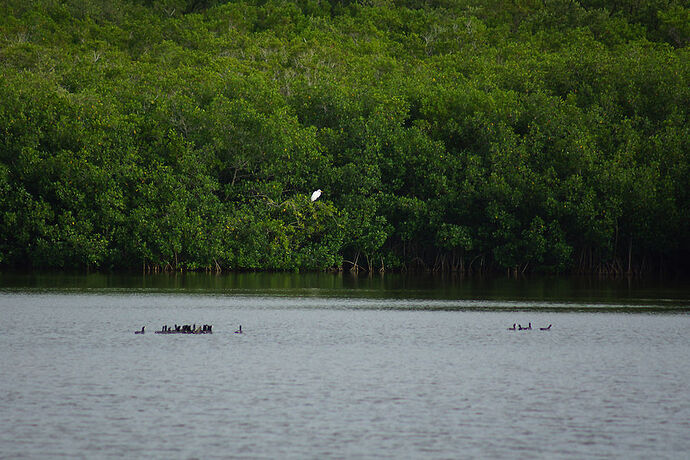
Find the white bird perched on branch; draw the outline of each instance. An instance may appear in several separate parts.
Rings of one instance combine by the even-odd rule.
[[[318,189],[312,193],[311,197],[311,201],[313,202],[317,200],[321,195],[322,194],[322,190],[320,189]]]

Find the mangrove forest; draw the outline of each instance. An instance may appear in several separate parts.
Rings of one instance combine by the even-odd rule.
[[[0,0],[0,269],[183,270],[349,270],[367,272],[410,270],[477,272],[639,274],[688,271],[690,263],[690,4],[681,0],[237,0]]]

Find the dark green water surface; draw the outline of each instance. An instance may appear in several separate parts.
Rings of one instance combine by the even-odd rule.
[[[518,302],[521,308],[544,308],[565,307],[595,309],[621,308],[680,311],[690,310],[690,280],[679,278],[661,280],[628,278],[602,279],[587,277],[539,277],[514,279],[506,277],[475,277],[391,274],[367,276],[344,273],[239,273],[207,274],[203,273],[151,274],[128,273],[124,274],[14,273],[0,273],[0,290],[108,292],[128,291],[137,292],[226,294],[243,295],[377,299],[409,299],[451,301],[491,301],[491,307],[500,309],[506,306],[503,302]],[[463,308],[472,308],[472,303],[465,303]],[[485,309],[489,305],[476,305]]]

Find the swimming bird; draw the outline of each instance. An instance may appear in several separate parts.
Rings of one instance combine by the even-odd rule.
[[[142,326],[141,330],[139,331],[135,331],[135,334],[144,334],[145,332],[145,326]]]
[[[525,330],[532,330],[531,321],[526,329],[525,327]]]
[[[238,330],[234,331],[234,333],[238,334],[242,334],[242,327],[240,324]]]
[[[514,323],[512,327],[513,328],[509,328],[506,330],[510,330],[515,331],[516,329],[516,324]]]
[[[548,327],[541,327],[540,330],[545,331],[546,331],[550,330],[552,325],[550,323]]]

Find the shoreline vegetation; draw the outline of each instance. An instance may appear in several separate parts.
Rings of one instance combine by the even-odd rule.
[[[686,2],[671,0],[616,1],[376,0],[349,1],[299,0],[65,0],[3,0],[0,27],[0,269],[142,270],[148,272],[306,271],[507,273],[513,276],[544,273],[644,276],[690,272],[690,11]],[[309,199],[316,189],[324,191],[316,202]]]

